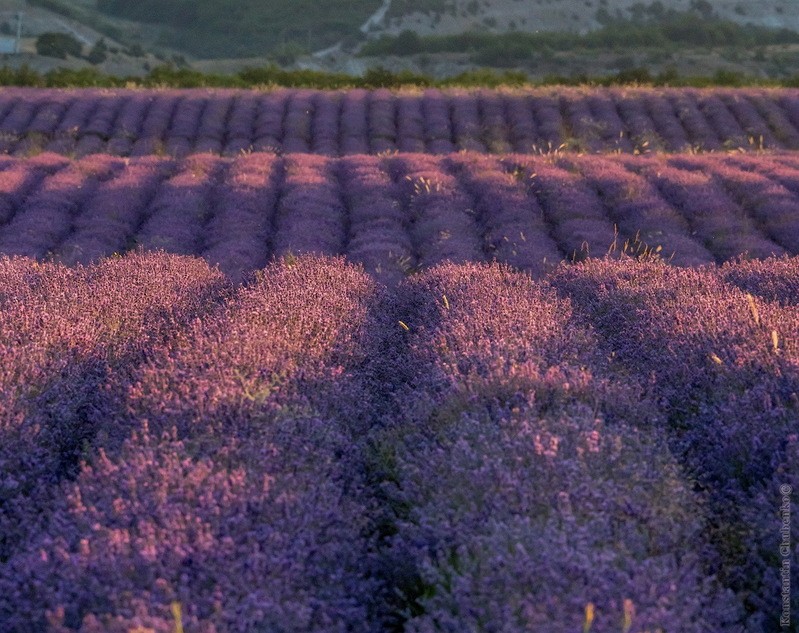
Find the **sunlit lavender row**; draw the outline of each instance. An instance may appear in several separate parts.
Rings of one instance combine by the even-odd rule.
[[[87,267],[0,258],[0,517],[0,628],[4,631],[171,632],[177,629],[220,633],[250,631],[592,631],[764,632],[779,628],[782,560],[790,560],[790,582],[799,583],[799,530],[789,521],[790,550],[781,555],[783,490],[799,487],[799,305],[799,257],[683,269],[624,257],[560,266],[542,280],[501,265],[443,263],[389,288],[343,258],[282,258],[255,275],[247,285],[236,285],[198,258],[160,254],[131,254]],[[788,509],[798,511],[794,491]]]
[[[498,261],[540,276],[564,259],[571,261],[613,254],[656,256],[681,266],[727,261],[741,255],[757,259],[772,255],[799,254],[799,158],[796,154],[671,156],[490,156],[465,152],[444,157],[421,154],[332,158],[306,154],[253,154],[231,159],[205,154],[182,159],[147,157],[131,159],[100,155],[73,160],[49,153],[30,159],[0,158],[0,254],[52,259],[68,264],[85,263],[138,248],[201,256],[237,281],[276,257],[291,254],[345,255],[388,284],[447,259],[460,263]]]
[[[463,150],[491,153],[542,153],[558,151],[642,153],[659,152],[799,149],[799,91],[792,89],[656,89],[652,88],[485,90],[365,90],[323,91],[304,89],[278,89],[266,91],[206,90],[72,90],[5,88],[0,92],[0,152],[24,157],[45,151],[77,156],[98,153],[126,156],[165,154],[181,157],[197,151],[236,156],[239,152],[314,153],[335,156],[366,153],[409,152],[444,154]]]

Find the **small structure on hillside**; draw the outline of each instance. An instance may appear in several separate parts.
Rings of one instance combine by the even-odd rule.
[[[24,14],[21,12],[16,12],[15,16],[16,24],[16,33],[13,35],[7,32],[11,30],[11,26],[4,29],[5,33],[0,36],[0,54],[20,54],[20,43],[22,32],[22,26]],[[4,24],[9,25],[8,20]]]

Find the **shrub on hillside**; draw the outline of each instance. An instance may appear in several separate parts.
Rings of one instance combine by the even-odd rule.
[[[68,55],[76,57],[82,55],[82,45],[74,36],[64,33],[44,33],[37,38],[36,45],[37,54],[45,56],[66,59]]]

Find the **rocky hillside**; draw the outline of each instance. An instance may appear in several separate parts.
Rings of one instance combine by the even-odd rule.
[[[796,0],[760,0],[756,3],[743,0],[665,0],[644,3],[639,0],[393,0],[385,20],[372,34],[385,33],[395,34],[407,29],[423,34],[449,34],[475,30],[482,31],[502,32],[511,30],[534,31],[542,30],[583,32],[601,27],[604,18],[627,18],[644,13],[672,10],[683,11],[696,8],[739,23],[799,30],[799,12]]]
[[[84,56],[101,37],[110,45],[110,55],[97,69],[107,73],[123,76],[143,74],[162,62],[185,64],[204,72],[232,73],[247,67],[276,62],[283,66],[359,74],[377,65],[396,71],[408,70],[442,78],[479,67],[517,68],[535,79],[552,74],[596,76],[642,65],[657,73],[671,67],[684,74],[710,74],[720,71],[767,77],[785,77],[795,71],[799,50],[785,45],[771,48],[753,35],[759,46],[730,43],[725,49],[686,50],[683,46],[646,51],[644,45],[613,46],[584,52],[554,48],[556,54],[516,56],[500,55],[501,65],[467,49],[412,56],[383,51],[376,55],[362,50],[365,43],[411,30],[420,37],[427,35],[564,32],[589,33],[620,20],[641,19],[652,22],[675,10],[734,21],[738,24],[799,30],[798,0],[764,0],[754,3],[737,0],[665,0],[642,2],[634,0],[326,0],[321,4],[314,0],[199,0],[188,3],[183,0],[141,0],[135,3],[112,0],[0,0],[0,37],[11,37],[16,29],[16,12],[24,11],[22,55],[4,55],[0,65],[27,65],[41,72],[57,67],[82,68],[90,63],[77,57],[61,60],[36,55],[35,39],[44,32],[70,33],[84,45]],[[126,55],[133,49],[147,54]]]

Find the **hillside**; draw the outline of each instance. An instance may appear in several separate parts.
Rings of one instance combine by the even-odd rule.
[[[159,64],[170,63],[212,73],[229,74],[274,62],[281,66],[360,75],[376,66],[442,78],[484,67],[520,70],[536,81],[552,75],[597,77],[637,68],[648,68],[652,73],[675,72],[684,75],[742,74],[753,77],[782,79],[794,75],[799,64],[799,12],[790,10],[787,0],[770,0],[753,6],[732,0],[709,3],[703,0],[668,0],[647,4],[621,0],[331,0],[321,4],[306,0],[261,2],[254,0],[145,0],[135,3],[107,0],[0,0],[0,31],[9,35],[16,27],[16,12],[25,9],[22,56],[4,56],[2,64],[18,67],[25,64],[43,73],[55,67],[81,68],[89,65],[85,59],[71,58],[65,61],[35,55],[35,37],[47,31],[66,32],[84,44],[84,56],[101,37],[115,50],[97,70],[120,76],[141,75]],[[766,33],[765,29],[791,29],[787,40],[776,30]],[[126,54],[133,50],[147,52],[146,56]],[[594,38],[589,46],[579,38]]]
[[[266,3],[255,0],[143,0],[133,3],[122,0],[31,0],[30,4],[60,11],[96,24],[116,27],[119,34],[127,33],[153,44],[182,50],[199,58],[254,56],[286,48],[307,52],[317,51],[341,42],[354,46],[367,32],[370,39],[383,34],[397,34],[407,29],[422,35],[442,35],[472,31],[502,32],[518,30],[523,32],[554,31],[586,32],[598,28],[606,21],[694,8],[737,23],[799,30],[799,12],[790,9],[791,0],[766,0],[754,6],[739,0],[665,0],[649,3],[624,0],[331,0],[321,3],[310,0],[276,0]]]
[[[475,30],[494,32],[513,31],[587,31],[602,26],[602,17],[631,17],[646,12],[646,7],[659,7],[664,11],[672,10],[685,11],[693,7],[706,11],[713,11],[718,17],[743,24],[799,30],[799,15],[795,0],[764,0],[754,3],[737,0],[660,0],[656,2],[642,2],[638,0],[394,0],[381,32],[397,34],[403,30],[410,29],[420,34],[449,34]]]

